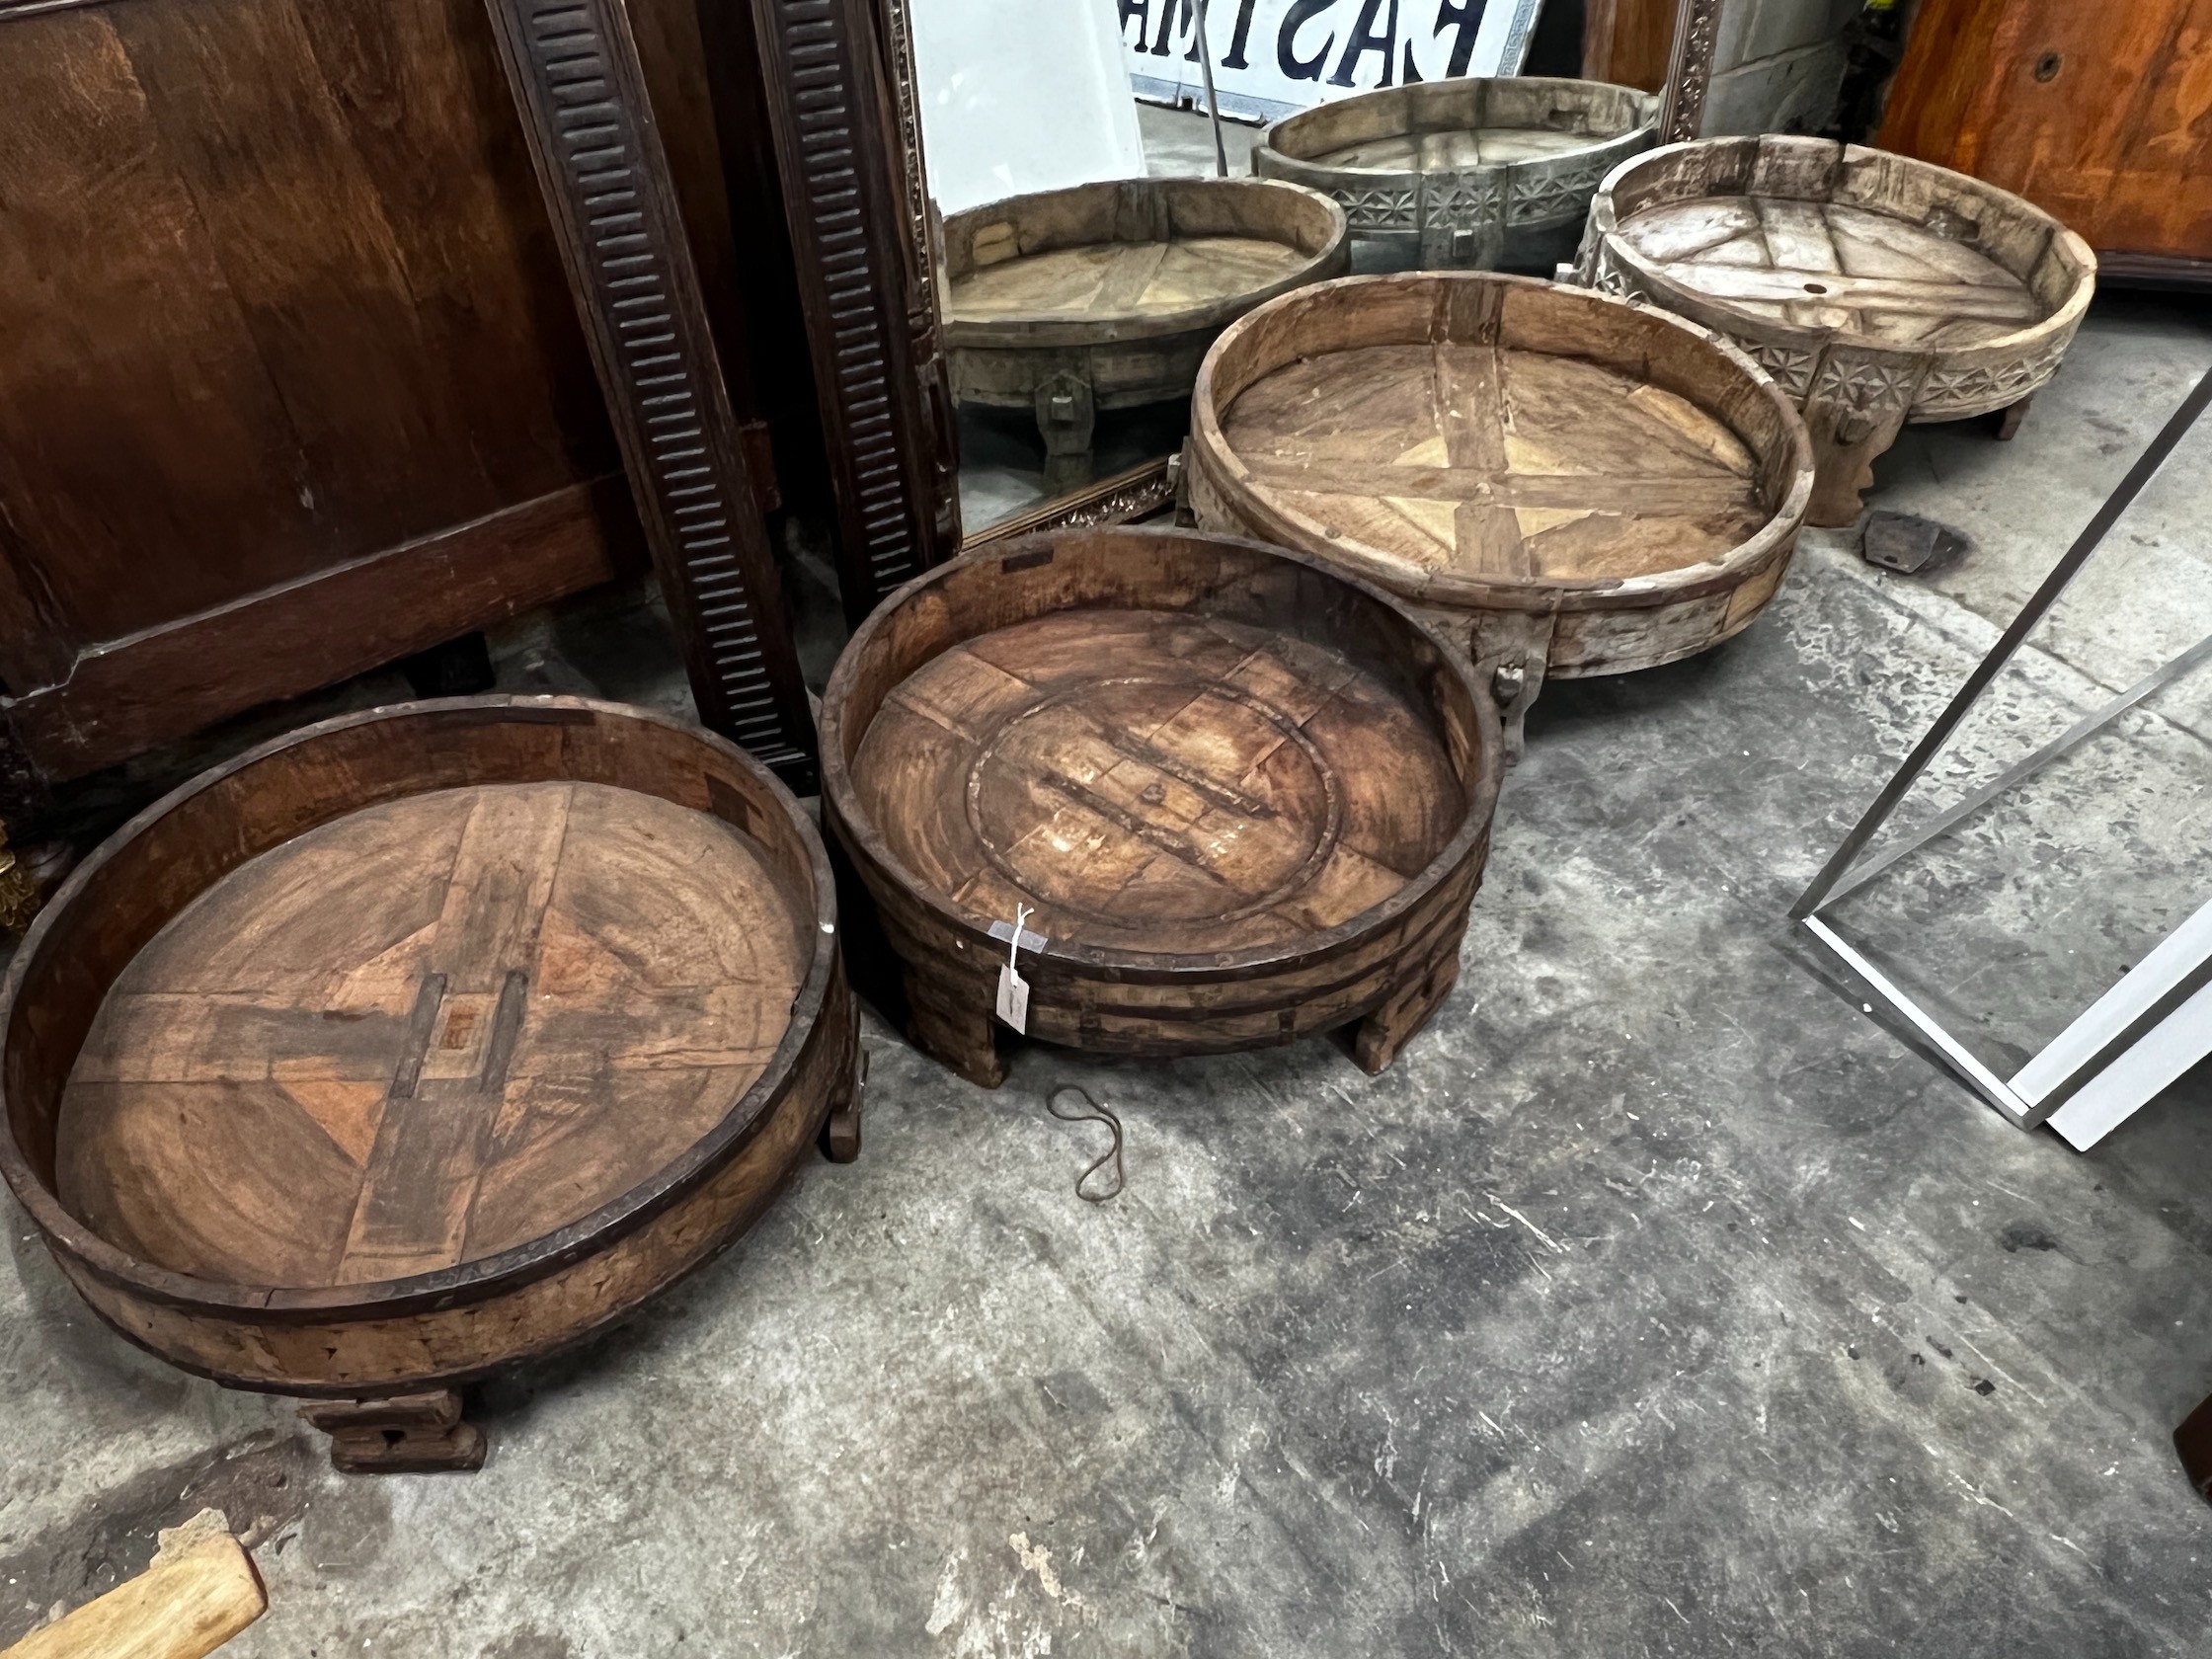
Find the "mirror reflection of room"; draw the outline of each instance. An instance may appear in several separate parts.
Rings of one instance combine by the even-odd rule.
[[[1207,347],[1233,318],[1291,288],[1350,273],[1460,265],[1547,273],[1573,252],[1571,214],[1489,213],[1471,197],[1453,217],[1423,209],[1409,181],[1425,171],[1469,181],[1484,167],[1606,146],[1648,131],[1651,100],[1625,89],[1489,80],[1529,70],[1575,74],[1573,44],[1547,64],[1539,23],[1580,24],[1576,0],[1553,0],[1546,21],[1537,0],[909,0],[928,185],[943,239],[937,292],[959,411],[961,508],[970,535],[1003,529],[1066,499],[1155,471],[1188,433],[1191,390]]]

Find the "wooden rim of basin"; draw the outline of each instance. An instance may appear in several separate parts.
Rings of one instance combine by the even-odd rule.
[[[0,1172],[49,1243],[99,1278],[154,1303],[229,1316],[309,1312],[342,1317],[392,1317],[486,1298],[544,1277],[636,1231],[690,1193],[747,1146],[785,1094],[830,991],[838,946],[833,882],[822,840],[788,790],[752,757],[720,737],[655,711],[578,697],[493,695],[395,705],[340,717],[281,736],[197,777],[140,812],[80,864],[28,931],[0,992],[0,1031],[6,1034],[5,1133],[0,1133]],[[484,1257],[398,1278],[313,1287],[267,1287],[222,1281],[153,1266],[109,1241],[66,1210],[22,1145],[26,1115],[43,1111],[49,1151],[62,1088],[112,985],[150,940],[219,879],[300,834],[367,809],[461,784],[366,789],[342,766],[318,769],[317,752],[372,726],[403,731],[429,776],[444,746],[465,746],[471,733],[512,725],[598,726],[603,721],[650,727],[746,779],[751,799],[731,803],[732,783],[705,770],[671,776],[664,801],[743,825],[801,906],[812,901],[806,969],[781,1036],[766,1066],[708,1132],[647,1179],[550,1233]],[[217,819],[240,806],[240,836],[187,878],[193,890],[120,937],[100,932],[115,900],[161,858],[156,829],[198,809]],[[536,776],[541,769],[515,762],[514,775],[477,778],[476,783],[594,782],[653,795],[641,777],[622,774],[622,745],[555,746],[580,769]],[[92,1007],[72,1033],[24,1029],[33,977],[74,977]],[[281,779],[319,782],[319,793],[287,809],[253,811],[258,786]],[[52,1077],[47,1099],[38,1101],[27,1048],[66,1046],[41,1068]],[[603,776],[588,777],[582,753],[596,747]],[[751,816],[766,806],[776,819],[763,827]]]
[[[1545,611],[1642,608],[1729,591],[1752,569],[1787,552],[1801,524],[1814,481],[1810,441],[1797,410],[1748,355],[1710,331],[1657,310],[1590,291],[1497,273],[1435,272],[1346,278],[1302,289],[1244,317],[1219,338],[1202,364],[1194,394],[1190,464],[1268,539],[1320,554],[1406,597],[1439,606]],[[1321,515],[1287,505],[1260,484],[1224,430],[1239,397],[1268,376],[1290,367],[1325,380],[1306,365],[1338,352],[1410,347],[1484,347],[1582,361],[1685,401],[1727,429],[1749,453],[1765,521],[1755,533],[1716,556],[1634,575],[1532,576],[1441,568],[1360,540]],[[1570,488],[1586,480],[1602,494],[1605,474],[1571,471],[1537,481]],[[1475,498],[1488,499],[1493,478],[1472,481]]]
[[[1612,83],[1561,77],[1456,77],[1375,90],[1299,112],[1268,126],[1254,150],[1255,168],[1287,161],[1304,171],[1351,176],[1410,177],[1430,169],[1412,158],[1371,162],[1339,157],[1350,146],[1427,135],[1497,129],[1574,134],[1586,141],[1539,155],[1452,161],[1447,170],[1501,169],[1549,164],[1610,146],[1655,128],[1659,105],[1658,95]]]
[[[1084,346],[1157,338],[1218,326],[1257,304],[1310,280],[1339,257],[1349,231],[1345,211],[1325,194],[1296,184],[1262,179],[1145,179],[1092,184],[1011,198],[955,213],[944,220],[942,331],[948,349]],[[952,289],[980,270],[1065,251],[1119,243],[1144,248],[1218,237],[1279,243],[1303,256],[1295,266],[1256,285],[1202,295],[1185,303],[1143,303],[1149,269],[1139,261],[1114,274],[1115,290],[1071,315],[1066,308],[1001,312],[986,318],[960,316]]]
[[[1974,356],[2034,356],[2047,343],[2070,339],[2094,295],[2097,261],[2087,243],[2051,214],[2010,192],[1964,174],[1895,153],[1814,137],[1774,134],[1691,140],[1664,146],[1621,161],[1605,179],[1593,198],[1584,249],[1599,243],[1660,303],[1715,330],[1747,329],[1765,341],[1812,352],[1835,340],[1864,351],[1942,352],[1946,347],[1884,342],[1850,328],[1801,321],[1740,306],[1697,281],[1699,265],[1655,260],[1634,246],[1620,227],[1642,212],[1678,203],[1733,198],[1765,198],[1852,207],[1929,230],[1942,240],[1966,244],[2014,278],[2045,314],[2013,331],[1948,348]],[[1822,272],[1787,272],[1816,281]]]
[[[1214,594],[1235,595],[1243,574],[1266,564],[1288,564],[1348,591],[1433,653],[1436,672],[1447,674],[1480,741],[1462,776],[1466,805],[1461,824],[1425,867],[1382,902],[1333,926],[1303,934],[1295,942],[1205,953],[1139,951],[1049,938],[1041,957],[1065,969],[1132,984],[1188,985],[1195,971],[1210,981],[1252,979],[1317,961],[1376,932],[1420,904],[1461,866],[1488,830],[1503,775],[1504,740],[1495,707],[1477,688],[1469,661],[1384,592],[1323,558],[1199,529],[1122,527],[1051,531],[968,554],[926,572],[887,597],[848,641],[824,691],[820,715],[823,791],[828,809],[861,844],[861,852],[940,921],[991,951],[1004,949],[988,931],[996,918],[970,911],[918,877],[898,855],[862,804],[851,767],[869,728],[892,691],[959,640],[920,651],[902,638],[904,620],[919,612],[939,625],[969,609],[988,625],[960,638],[974,638],[1059,611],[1085,609],[1084,598],[1115,601],[1116,553],[1136,539],[1197,546],[1223,562],[1211,585],[1192,580],[1160,592],[1156,609],[1197,610]],[[1033,604],[1029,588],[1003,579],[1050,563],[1091,578],[1055,604]],[[864,674],[880,679],[871,702],[861,686]],[[950,589],[976,590],[959,602],[946,595]]]

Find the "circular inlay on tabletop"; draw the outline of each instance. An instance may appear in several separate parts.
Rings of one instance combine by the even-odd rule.
[[[823,700],[826,816],[865,880],[902,966],[916,1043],[986,1084],[1002,1076],[992,1022],[996,981],[1017,920],[1030,941],[1012,953],[1030,987],[1028,1034],[1092,1050],[1164,1056],[1255,1046],[1359,1021],[1354,1054],[1373,1069],[1385,1066],[1457,979],[1459,942],[1483,860],[1500,757],[1495,717],[1459,661],[1385,597],[1308,558],[1184,531],[1070,531],[944,565],[888,599],[846,648]]]

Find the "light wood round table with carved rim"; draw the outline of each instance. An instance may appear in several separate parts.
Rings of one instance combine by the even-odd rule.
[[[343,1468],[474,1466],[484,1440],[458,1413],[459,1382],[578,1341],[629,1310],[744,1231],[817,1141],[834,1157],[857,1152],[857,1023],[840,968],[834,891],[820,837],[783,785],[733,744],[652,712],[565,697],[477,697],[376,709],[304,728],[213,769],[144,811],[80,865],[29,933],[8,978],[1,1169],[70,1280],[103,1320],[164,1360],[227,1384],[331,1401],[313,1412]]]
[[[1514,729],[1546,675],[1579,676],[1647,669],[1709,648],[1748,626],[1780,586],[1800,528],[1813,475],[1803,425],[1769,377],[1735,347],[1684,321],[1599,294],[1516,276],[1444,273],[1356,277],[1302,290],[1255,312],[1224,333],[1201,369],[1184,475],[1200,524],[1309,551],[1384,585],[1469,652]]]
[[[1871,466],[1908,421],[1944,421],[2007,410],[2001,435],[2010,436],[2029,398],[2054,375],[2094,294],[2096,259],[2084,240],[2033,204],[1985,183],[1909,157],[1813,138],[1773,135],[1673,144],[1621,163],[1599,189],[1572,276],[1584,285],[1664,308],[1738,341],[1798,403],[1812,437],[1818,475],[1808,521],[1833,527],[1856,519]]]
[[[1511,267],[1544,271],[1571,254],[1595,190],[1614,167],[1655,140],[1657,96],[1602,82],[1546,77],[1457,77],[1375,91],[1317,106],[1274,123],[1251,153],[1254,173],[1323,191],[1344,206],[1353,236],[1408,267],[1483,269]]]

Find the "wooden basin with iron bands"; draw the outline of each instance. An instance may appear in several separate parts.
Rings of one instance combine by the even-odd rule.
[[[380,709],[309,726],[215,768],[147,809],[79,866],[28,934],[7,978],[0,1168],[70,1281],[105,1321],[163,1360],[229,1385],[311,1397],[342,1468],[474,1467],[484,1437],[459,1415],[459,1383],[591,1336],[741,1235],[817,1142],[838,1158],[858,1151],[856,1011],[841,973],[832,884],[820,838],[783,785],[732,744],[651,712],[563,697],[476,697]]]
[[[1008,960],[1029,988],[1021,1025],[1031,1037],[1097,1052],[1169,1057],[1258,1047],[1350,1026],[1354,1059],[1372,1071],[1386,1066],[1457,982],[1461,941],[1485,858],[1501,764],[1499,725],[1462,659],[1379,591],[1310,556],[1178,530],[1089,529],[1042,535],[943,564],[887,598],[846,646],[822,704],[825,819],[866,888],[901,970],[915,1044],[985,1087],[1003,1080],[996,990]]]
[[[1545,677],[1617,673],[1663,664],[1709,648],[1747,627],[1777,592],[1792,554],[1813,481],[1804,426],[1771,379],[1738,350],[1694,324],[1600,294],[1517,276],[1455,273],[1354,277],[1299,291],[1252,313],[1223,335],[1200,371],[1184,474],[1200,524],[1306,551],[1386,587],[1467,654],[1504,711],[1515,747],[1521,718]]]

